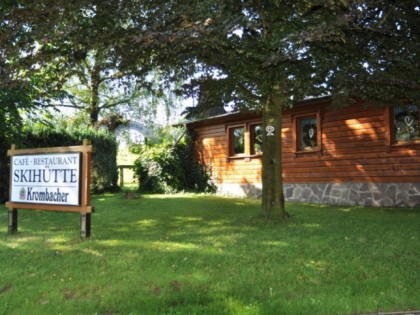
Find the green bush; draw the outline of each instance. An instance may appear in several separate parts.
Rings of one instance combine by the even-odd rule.
[[[116,159],[118,145],[114,135],[104,130],[96,130],[92,128],[54,128],[42,126],[32,126],[27,128],[22,137],[20,148],[33,148],[82,145],[84,139],[90,140],[94,150],[92,157],[91,182],[91,192],[98,193],[108,191],[113,191],[117,189],[118,173]]]
[[[9,163],[10,159],[7,155],[7,150],[11,149],[11,144],[15,143],[15,139],[19,137],[19,131],[21,127],[21,123],[19,119],[14,119],[13,121],[3,118],[0,112],[0,118],[6,119],[4,121],[0,121],[0,125],[3,123],[8,126],[1,126],[0,131],[0,203],[3,203],[8,200],[9,194],[9,178],[10,174],[9,167]],[[0,104],[1,107],[1,101]]]
[[[7,156],[7,151],[18,136],[22,127],[22,120],[19,114],[19,110],[25,110],[27,113],[31,104],[31,98],[30,96],[32,91],[30,86],[22,85],[15,83],[11,87],[5,88],[6,87],[0,88],[0,204],[8,200],[9,188],[8,189],[9,177],[9,159]]]
[[[7,140],[8,139],[4,139],[0,134],[0,203],[3,203],[8,200],[9,182],[9,159],[7,156],[7,150],[10,149],[10,145]]]
[[[191,137],[187,136],[186,142],[175,144],[162,143],[151,145],[143,145],[138,149],[139,157],[135,162],[134,172],[139,181],[139,189],[142,192],[155,193],[167,193],[184,191],[205,192],[215,192],[215,186],[212,182],[209,175],[203,166],[199,164],[195,157],[193,142]]]

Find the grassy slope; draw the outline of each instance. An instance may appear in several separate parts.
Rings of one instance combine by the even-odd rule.
[[[150,196],[127,200],[120,194],[95,196],[93,202],[97,211],[92,216],[92,236],[90,240],[80,240],[79,235],[79,218],[77,214],[30,211],[19,211],[19,233],[14,236],[7,236],[7,216],[5,210],[0,213],[0,287],[0,314],[233,314],[351,314],[364,312],[420,309],[420,210],[347,208],[294,204],[287,205],[293,219],[283,224],[271,224],[255,218],[259,208],[259,201],[186,195]]]

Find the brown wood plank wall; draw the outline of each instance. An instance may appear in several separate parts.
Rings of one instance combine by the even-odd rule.
[[[416,143],[405,146],[390,146],[387,142],[387,133],[390,129],[386,125],[385,110],[368,108],[358,105],[338,111],[329,109],[328,104],[323,102],[285,112],[283,122],[283,175],[286,183],[364,182],[420,182],[420,144]],[[246,158],[228,158],[228,148],[226,127],[243,121],[229,122],[214,125],[194,128],[197,136],[197,142],[200,160],[206,165],[211,165],[213,174],[220,183],[261,183],[261,157],[253,156]],[[293,131],[292,120],[294,113],[310,112],[315,110],[321,110],[322,146],[322,151],[314,153],[293,153],[292,133]]]

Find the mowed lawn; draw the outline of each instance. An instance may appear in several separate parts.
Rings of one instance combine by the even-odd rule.
[[[271,223],[258,218],[260,201],[195,195],[146,195],[126,200],[123,193],[94,196],[92,201],[97,210],[92,217],[92,237],[86,241],[80,238],[79,214],[26,210],[19,211],[18,234],[9,236],[7,232],[7,210],[0,206],[0,298],[0,314],[252,314],[356,314],[372,312],[420,309],[420,209],[354,208],[299,204],[287,204],[292,219],[282,224]]]

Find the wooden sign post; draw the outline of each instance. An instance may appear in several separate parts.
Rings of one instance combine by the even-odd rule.
[[[82,146],[59,147],[34,149],[16,149],[14,144],[7,153],[10,158],[10,201],[5,203],[8,210],[8,233],[17,233],[18,219],[18,209],[28,209],[73,212],[79,212],[81,217],[80,224],[81,237],[89,237],[91,230],[91,215],[94,210],[90,203],[90,177],[92,146],[88,140],[84,140]]]

